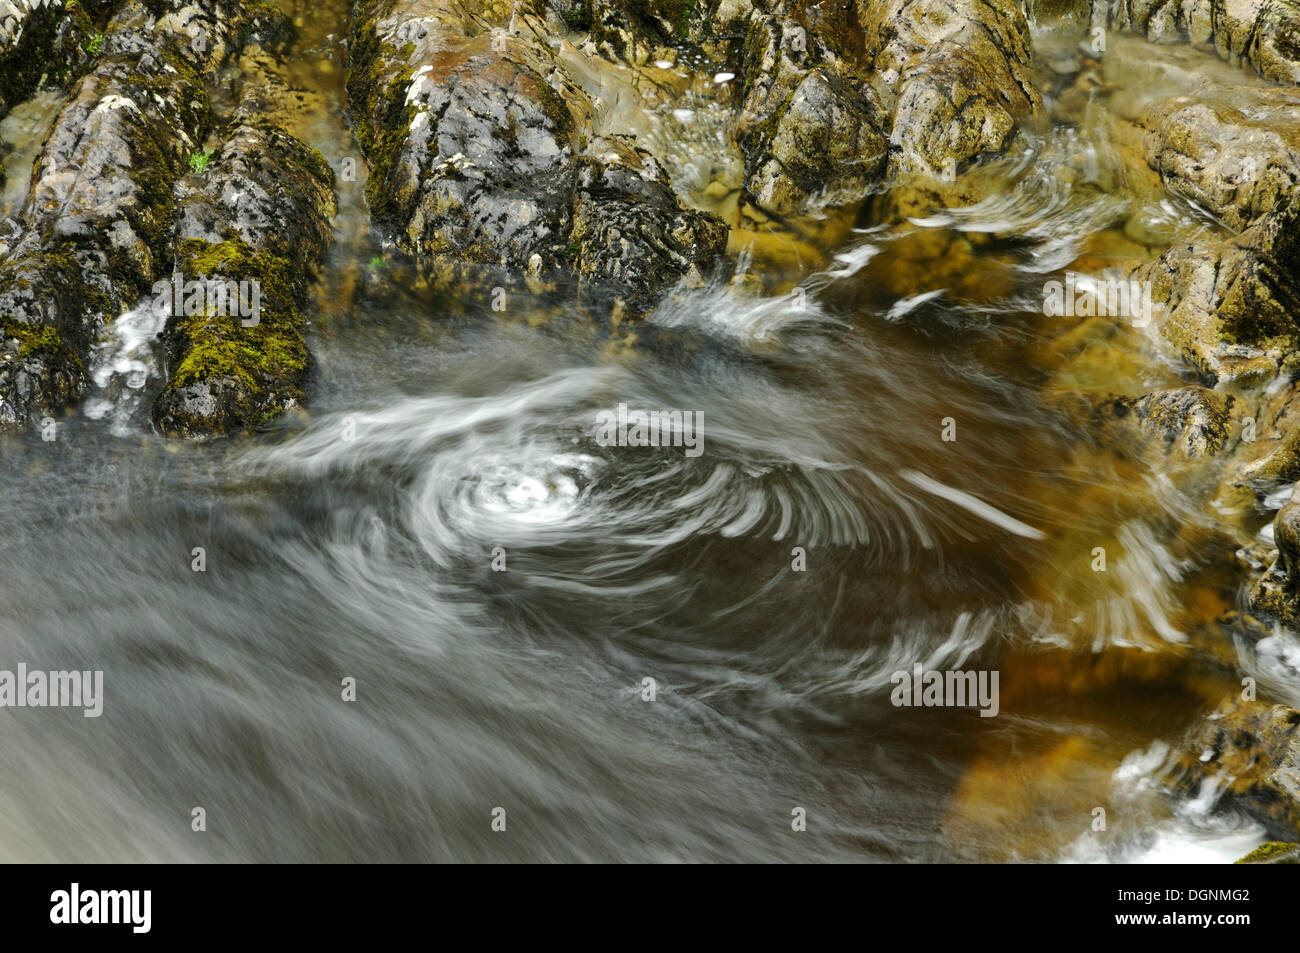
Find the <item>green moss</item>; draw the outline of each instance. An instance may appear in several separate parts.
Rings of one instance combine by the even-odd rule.
[[[309,362],[302,321],[293,303],[298,286],[292,261],[255,250],[240,240],[212,243],[191,239],[180,244],[177,260],[186,279],[199,276],[260,282],[262,304],[258,324],[246,328],[238,317],[207,314],[176,317],[168,329],[169,341],[178,360],[166,390],[222,379],[235,380],[248,389],[251,406],[257,406],[271,390],[300,397]]]
[[[417,111],[415,106],[406,104],[405,99],[410,79],[403,71],[385,83],[385,64],[403,64],[415,48],[409,43],[400,50],[390,43],[380,43],[372,21],[359,31],[352,47],[348,81],[348,93],[352,111],[359,117],[355,129],[358,141],[369,162],[371,171],[366,184],[366,192],[373,217],[379,222],[390,221],[394,216],[397,199],[389,181],[407,137],[409,126]]]
[[[567,10],[563,17],[566,24],[574,31],[588,31],[592,28],[593,16],[591,0],[579,0],[574,6]]]
[[[1269,859],[1277,856],[1295,852],[1300,856],[1300,843],[1292,843],[1276,841],[1263,844],[1234,863],[1238,864],[1255,863]]]
[[[174,187],[179,174],[179,157],[172,153],[177,146],[158,140],[150,126],[141,126],[134,130],[129,143],[132,155],[130,175],[139,192],[139,199],[127,210],[132,225],[151,248],[165,247],[172,226],[175,202]],[[211,108],[203,83],[192,67],[180,57],[171,53],[164,53],[165,62],[173,68],[156,78],[142,79],[154,97],[186,104],[178,118],[185,134],[192,141],[201,141],[207,134],[211,120]],[[199,153],[206,165],[207,153]],[[195,156],[190,161],[193,170]]]
[[[0,319],[0,328],[5,339],[15,339],[20,341],[18,355],[20,359],[36,356],[55,356],[63,349],[62,340],[56,329],[50,326],[26,324],[7,317]]]
[[[681,5],[679,15],[677,33],[677,39],[682,42],[686,41],[689,35],[691,19],[693,14],[695,5],[694,0],[684,0]]]
[[[270,4],[256,0],[247,0],[239,6],[239,12],[231,24],[234,31],[236,45],[241,48],[253,42],[276,48],[287,47],[293,40],[296,32],[291,17]]]
[[[174,213],[174,198],[173,187],[176,176],[168,157],[150,135],[134,136],[130,143],[132,158],[130,176],[139,193],[138,201],[126,211],[133,226],[151,248],[162,247],[170,231]]]
[[[334,171],[318,148],[312,148],[307,155],[306,164],[309,172],[326,186],[333,188],[335,183]]]

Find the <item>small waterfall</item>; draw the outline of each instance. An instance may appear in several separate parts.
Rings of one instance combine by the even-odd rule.
[[[85,404],[84,415],[91,420],[108,420],[110,432],[116,436],[127,436],[138,426],[138,416],[150,381],[158,378],[161,372],[157,339],[164,329],[171,310],[170,301],[147,297],[103,329],[100,340],[92,349],[90,374],[94,389]]]

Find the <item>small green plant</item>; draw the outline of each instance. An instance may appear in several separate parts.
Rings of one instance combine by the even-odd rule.
[[[105,38],[103,34],[97,33],[87,39],[83,43],[83,48],[86,53],[92,56],[98,55],[102,51]]]
[[[198,175],[202,175],[207,169],[210,159],[210,152],[199,152],[190,156],[189,161],[189,166],[192,173]]]
[[[377,270],[382,268],[384,264],[384,258],[381,256],[374,256],[369,261],[368,265],[371,270]]]

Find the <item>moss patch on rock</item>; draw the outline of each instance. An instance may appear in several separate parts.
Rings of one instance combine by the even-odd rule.
[[[153,419],[165,434],[181,436],[221,435],[254,428],[302,401],[310,360],[304,334],[304,322],[296,307],[297,270],[290,260],[261,252],[238,240],[214,243],[193,239],[182,242],[177,251],[178,266],[185,277],[258,282],[262,303],[256,324],[246,326],[238,315],[204,313],[173,318],[165,337],[172,368],[169,381],[154,406]]]
[[[1245,864],[1266,862],[1275,863],[1300,864],[1300,843],[1273,841],[1261,845],[1251,852],[1234,863],[1239,864]]]
[[[0,336],[7,342],[11,340],[18,343],[16,357],[21,360],[36,358],[71,363],[81,367],[81,361],[67,345],[57,329],[47,325],[33,325],[18,321],[8,317],[0,317]]]

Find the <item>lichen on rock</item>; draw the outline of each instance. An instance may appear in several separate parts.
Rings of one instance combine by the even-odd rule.
[[[1158,99],[1148,105],[1139,122],[1146,134],[1146,159],[1171,192],[1204,206],[1234,231],[1240,231],[1281,204],[1300,179],[1300,92],[1294,89],[1246,87],[1229,88],[1215,87],[1194,98]]]

